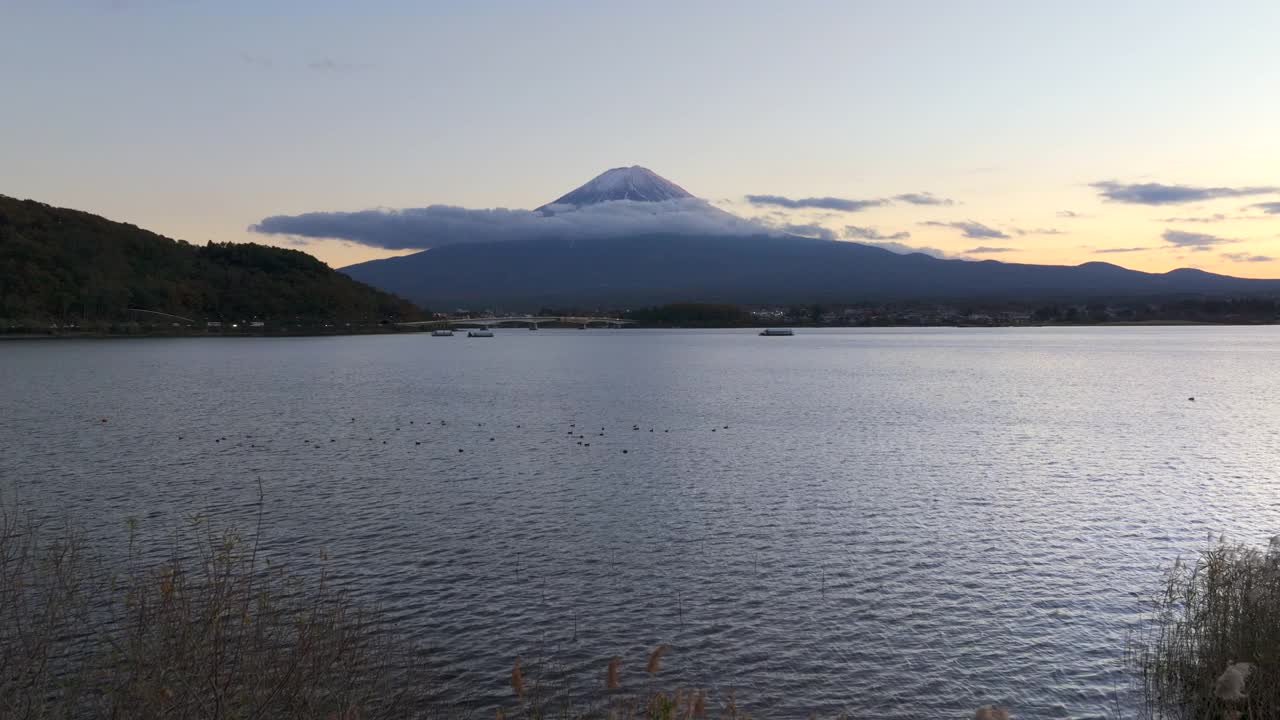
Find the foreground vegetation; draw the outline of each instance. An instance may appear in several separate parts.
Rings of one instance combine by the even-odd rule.
[[[417,646],[388,623],[377,609],[363,606],[335,586],[323,568],[312,577],[297,576],[263,559],[256,532],[247,537],[194,516],[160,555],[145,553],[131,524],[127,552],[109,568],[83,533],[70,524],[46,525],[0,501],[0,718],[321,718],[337,720],[426,717],[481,717],[472,707],[443,704]],[[1268,552],[1219,542],[1190,563],[1176,562],[1150,616],[1130,644],[1128,660],[1143,691],[1145,716],[1175,720],[1280,720],[1280,538]],[[730,691],[717,695],[698,688],[667,688],[660,677],[668,646],[660,644],[643,663],[643,681],[623,687],[623,666],[634,671],[641,659],[602,658],[599,685],[574,689],[551,665],[513,660],[509,703],[497,710],[497,718],[627,718],[652,720],[747,717]],[[983,707],[973,716],[981,720],[1009,719],[1003,708]]]
[[[1280,717],[1280,535],[1267,552],[1245,546],[1220,542],[1207,549],[1192,563],[1176,562],[1170,572],[1164,590],[1156,599],[1154,612],[1132,643],[1129,657],[1143,688],[1148,717],[1184,720],[1274,720]]]
[[[0,292],[0,327],[40,328],[128,323],[174,323],[204,326],[206,322],[245,323],[260,320],[276,323],[370,322],[422,319],[424,313],[406,301],[358,282],[303,252],[255,244],[212,243],[193,245],[87,213],[0,195]]]

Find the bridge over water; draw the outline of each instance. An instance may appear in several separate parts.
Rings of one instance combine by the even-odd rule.
[[[593,326],[602,327],[620,327],[633,324],[635,321],[620,318],[575,316],[507,316],[487,318],[453,318],[397,323],[401,326],[429,328],[462,327],[493,327],[503,325],[521,325],[537,328],[539,324],[558,324],[584,328]]]

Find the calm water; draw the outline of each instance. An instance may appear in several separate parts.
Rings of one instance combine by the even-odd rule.
[[[0,483],[50,513],[70,511],[104,534],[123,534],[124,518],[135,515],[157,537],[186,513],[204,508],[232,521],[250,517],[260,477],[268,494],[266,537],[273,555],[306,566],[327,550],[345,580],[392,611],[434,654],[439,670],[481,703],[509,697],[507,678],[513,656],[554,658],[586,683],[599,683],[609,655],[624,655],[623,683],[640,684],[645,651],[661,641],[673,644],[664,673],[673,681],[731,688],[760,716],[798,717],[841,710],[884,718],[969,717],[979,703],[1000,702],[1023,718],[1110,717],[1133,701],[1120,663],[1125,635],[1166,563],[1204,546],[1209,531],[1260,544],[1280,529],[1280,332],[1275,328],[1056,329],[803,332],[792,338],[759,338],[751,332],[501,331],[491,340],[405,336],[308,339],[201,339],[0,343]]]

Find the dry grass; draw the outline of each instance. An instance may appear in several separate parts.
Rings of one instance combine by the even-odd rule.
[[[739,710],[732,690],[725,694],[718,708],[708,713],[709,694],[704,690],[695,688],[659,689],[654,684],[654,675],[660,671],[660,660],[671,648],[664,644],[656,647],[648,654],[644,668],[649,678],[636,688],[626,688],[621,680],[622,657],[616,656],[607,660],[603,688],[586,688],[585,692],[575,693],[572,688],[559,685],[550,677],[525,677],[519,658],[513,663],[512,684],[516,706],[498,710],[497,718],[561,718],[565,720],[692,720],[706,718],[722,718],[726,720],[745,720],[751,716]]]
[[[1191,719],[1280,720],[1280,542],[1274,539],[1268,552],[1218,541],[1206,550],[1192,563],[1176,562],[1169,573],[1163,593],[1156,598],[1154,611],[1130,643],[1129,659],[1141,683],[1148,718]]]
[[[425,705],[427,686],[408,645],[380,627],[378,614],[362,608],[333,588],[324,573],[312,580],[292,576],[259,561],[256,542],[194,520],[166,559],[147,563],[132,551],[127,572],[107,573],[92,561],[85,536],[69,527],[44,528],[26,515],[0,503],[0,718],[100,717],[131,718],[400,718]]]

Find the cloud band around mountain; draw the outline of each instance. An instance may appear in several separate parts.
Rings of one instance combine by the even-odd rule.
[[[760,224],[717,209],[698,199],[680,199],[660,202],[612,201],[583,207],[569,212],[547,213],[516,209],[473,209],[444,205],[402,209],[374,209],[351,212],[316,212],[268,217],[249,227],[251,232],[315,239],[341,239],[368,246],[394,250],[425,249],[458,243],[483,243],[530,239],[588,239],[659,233],[710,235],[754,235],[777,232]]]

